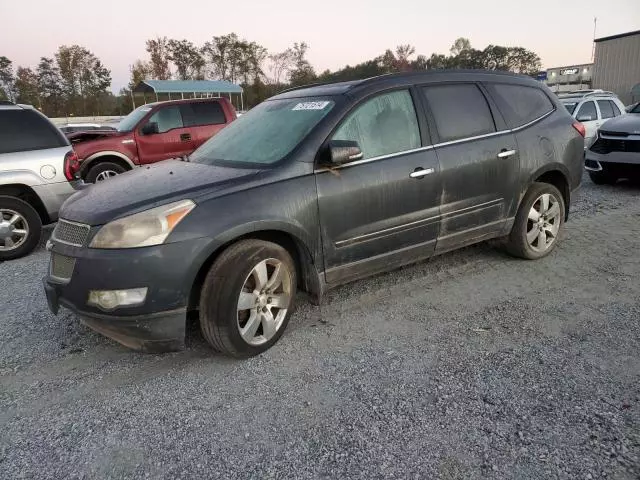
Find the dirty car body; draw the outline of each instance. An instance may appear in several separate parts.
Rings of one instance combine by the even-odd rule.
[[[318,302],[327,288],[487,239],[508,236],[532,188],[554,187],[558,227],[566,219],[572,191],[580,185],[584,139],[573,125],[573,119],[546,88],[525,77],[489,72],[439,72],[385,76],[361,81],[316,86],[285,92],[254,108],[196,151],[189,162],[170,161],[139,169],[80,192],[64,205],[59,226],[50,240],[51,266],[44,281],[50,306],[55,313],[60,304],[74,311],[89,326],[133,348],[155,352],[183,348],[186,312],[199,309],[209,323],[209,298],[247,279],[258,272],[248,292],[267,323],[270,299],[258,288],[261,264],[295,265],[286,278],[294,283],[280,298],[290,298],[298,287]],[[105,228],[120,240],[113,224],[168,205],[182,216],[163,241],[129,248],[104,248]],[[234,332],[235,318],[212,336],[214,348],[237,356],[257,354],[272,345],[264,322],[245,348]],[[95,299],[100,291],[135,291],[125,304],[109,309]],[[523,93],[531,95],[533,108],[517,111],[506,99]],[[244,308],[245,288],[237,301],[238,312]],[[272,309],[290,314],[292,303]],[[459,99],[449,106],[442,104],[443,97]],[[233,317],[237,308],[234,300],[228,310]],[[233,256],[244,245],[247,253]],[[478,124],[476,110],[485,119]],[[224,263],[237,262],[225,270]]]

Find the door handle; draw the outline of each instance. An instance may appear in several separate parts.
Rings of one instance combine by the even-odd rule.
[[[427,175],[434,173],[434,168],[431,168],[425,169],[421,167],[417,167],[410,175],[411,178],[422,178]]]
[[[180,134],[180,140],[183,141],[190,141],[191,139],[191,135],[188,133],[182,133],[184,134]]]
[[[518,152],[514,149],[509,150],[505,149],[503,149],[497,154],[498,158],[506,158],[514,155]]]

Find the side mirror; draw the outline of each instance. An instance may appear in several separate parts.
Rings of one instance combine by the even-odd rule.
[[[340,165],[354,161],[359,160],[363,158],[363,154],[357,141],[347,140],[330,140],[328,148],[330,162],[335,165]]]
[[[588,121],[592,121],[593,119],[591,115],[579,115],[576,120],[580,122]]]
[[[142,127],[141,132],[143,135],[147,135],[158,134],[159,130],[157,122],[149,122]]]

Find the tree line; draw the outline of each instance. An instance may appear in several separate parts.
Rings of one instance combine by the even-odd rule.
[[[527,75],[535,75],[540,70],[541,62],[537,54],[524,48],[490,45],[482,50],[474,49],[467,38],[457,38],[447,55],[434,53],[429,57],[417,53],[412,45],[400,45],[364,62],[336,70],[317,73],[306,57],[310,47],[304,42],[297,42],[281,52],[269,52],[265,47],[232,34],[217,36],[201,45],[196,45],[189,40],[158,37],[146,41],[147,58],[136,60],[130,67],[130,82],[115,96],[110,91],[111,73],[92,52],[78,45],[61,46],[53,57],[42,57],[35,69],[19,66],[14,70],[12,62],[6,57],[0,55],[0,98],[34,105],[49,116],[88,115],[123,115],[131,110],[131,89],[141,81],[147,79],[167,80],[172,79],[186,80],[215,79],[229,81],[243,86],[246,106],[253,106],[284,88],[318,82],[346,81],[389,73],[439,69],[489,69],[510,71]]]

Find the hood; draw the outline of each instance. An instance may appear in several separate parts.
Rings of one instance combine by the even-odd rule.
[[[92,130],[88,131],[73,132],[65,135],[73,145],[83,142],[110,137],[127,136],[129,132],[119,132],[115,130]]]
[[[600,130],[601,133],[608,132],[624,133],[629,134],[640,135],[640,114],[626,114],[608,120],[601,125]]]
[[[178,200],[190,198],[197,202],[196,197],[201,194],[222,193],[226,189],[248,180],[256,175],[260,170],[220,167],[173,160],[169,160],[150,166],[141,167],[96,184],[87,186],[67,200],[60,211],[60,218],[91,225],[101,225],[117,218]]]

